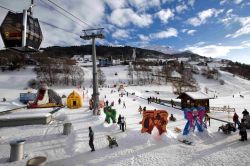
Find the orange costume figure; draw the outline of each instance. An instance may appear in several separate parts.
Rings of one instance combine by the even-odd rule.
[[[166,126],[168,122],[168,113],[164,110],[148,110],[143,112],[143,119],[140,123],[142,124],[141,134],[142,133],[148,132],[150,135],[152,131],[155,126],[158,130],[160,135],[165,132],[166,132]]]

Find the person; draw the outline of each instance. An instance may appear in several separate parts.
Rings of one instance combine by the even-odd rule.
[[[208,114],[206,112],[205,115],[204,121],[207,127],[207,121],[209,126],[210,126],[210,118]]]
[[[240,123],[239,121],[239,117],[235,111],[233,118],[233,120],[235,128],[236,128],[236,124],[238,124],[238,128]]]
[[[243,118],[248,115],[249,115],[249,111],[248,113],[247,109],[244,109],[243,113],[242,111],[243,117]]]
[[[2,101],[5,102],[6,102],[6,98],[4,97]]]
[[[107,107],[109,103],[109,102],[107,99],[106,104]]]
[[[123,108],[126,108],[126,105],[124,100],[123,104]]]
[[[126,126],[125,117],[121,117],[121,127],[123,132],[126,130]]]
[[[128,94],[129,94],[127,91],[127,96],[128,98]]]
[[[152,101],[152,97],[150,95],[149,99],[149,103],[153,102]]]
[[[150,98],[147,98],[148,102],[149,105],[150,103]]]
[[[143,110],[144,113],[146,111],[146,107],[144,107]]]
[[[138,110],[141,115],[142,110],[143,111],[141,106],[140,105]]]
[[[176,121],[176,119],[173,115],[172,113],[169,119],[171,121]]]
[[[174,102],[171,98],[171,106],[173,107],[174,106]]]
[[[93,141],[94,143],[94,133],[91,127],[89,127],[89,145],[91,149],[91,152],[95,151],[94,145]]]
[[[114,101],[112,101],[111,104],[111,106],[114,106]]]
[[[247,134],[245,121],[246,120],[242,119],[239,127],[240,131],[240,133],[239,133],[241,137],[240,141],[247,141]]]
[[[122,128],[121,119],[122,119],[121,114],[119,114],[118,120],[117,124],[118,123],[121,131]]]
[[[118,102],[120,106],[121,103],[121,99],[119,97]]]

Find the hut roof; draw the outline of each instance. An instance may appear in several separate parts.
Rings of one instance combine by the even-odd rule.
[[[182,98],[183,94],[187,95],[188,96],[194,100],[201,100],[210,99],[214,98],[202,92],[198,91],[199,92],[187,92],[183,93],[179,96],[178,97],[178,98]]]

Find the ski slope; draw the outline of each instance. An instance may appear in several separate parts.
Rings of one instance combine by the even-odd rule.
[[[100,98],[109,102],[114,101],[117,112],[126,117],[127,129],[125,132],[121,132],[116,124],[108,124],[104,123],[105,116],[103,113],[99,116],[92,116],[92,112],[88,110],[88,101],[92,92],[91,88],[86,88],[83,108],[72,110],[65,108],[55,114],[53,123],[49,125],[37,125],[0,128],[0,166],[4,166],[25,165],[26,161],[32,157],[41,155],[47,157],[47,166],[101,166],[105,165],[122,166],[132,165],[133,166],[153,166],[157,165],[161,166],[170,165],[177,166],[182,165],[205,166],[209,165],[246,166],[250,165],[249,150],[250,146],[249,142],[240,142],[238,131],[229,135],[225,135],[221,132],[218,132],[218,127],[224,123],[211,120],[211,125],[203,134],[196,131],[187,137],[193,141],[193,145],[189,146],[179,142],[178,139],[184,138],[181,134],[175,133],[174,128],[177,127],[183,129],[186,121],[181,110],[153,103],[149,104],[142,97],[154,96],[164,99],[169,99],[177,97],[172,92],[171,86],[155,86],[133,86],[125,87],[126,91],[135,93],[135,95],[124,96],[120,99],[126,103],[126,108],[118,104],[119,94],[115,88],[100,88]],[[218,94],[218,98],[211,100],[211,106],[221,106],[228,105],[235,108],[241,118],[241,113],[243,108],[250,109],[250,82],[234,76],[226,72],[221,72],[222,77],[225,81],[225,85],[219,85],[216,81],[208,80],[199,75],[195,76],[201,87],[208,87],[210,94]],[[141,127],[140,122],[142,118],[138,111],[139,106],[145,106],[149,109],[163,109],[177,118],[177,122],[168,122],[167,128],[167,132],[161,136],[157,136],[157,130],[153,130],[152,135],[140,133]],[[20,85],[16,83],[12,85],[8,81],[8,76],[1,73],[0,78],[1,81],[0,86],[2,96],[7,96],[7,103],[0,102],[0,106],[4,104],[4,109],[19,105],[18,98],[19,94],[26,85],[17,72],[13,72],[10,76],[20,78]],[[122,66],[114,66],[116,67],[102,68],[107,78],[107,84],[110,85],[128,80],[127,75],[126,67]],[[24,160],[11,163],[7,162],[9,157],[10,149],[9,142],[18,139],[25,139],[25,156]],[[92,126],[95,136],[95,152],[91,152],[88,143],[88,126]],[[62,125],[67,122],[71,122],[73,126],[73,132],[68,136],[62,135]],[[106,134],[116,138],[119,145],[117,148],[109,149]],[[54,88],[61,95],[67,95],[77,88]],[[91,72],[90,68],[84,68],[86,77],[85,87],[89,87],[91,80]],[[33,75],[31,70],[27,69],[22,72],[27,82]],[[218,113],[227,120],[232,121],[232,114],[222,113]],[[244,95],[244,98],[239,97],[239,92]],[[114,72],[118,72],[118,76],[114,77]],[[110,92],[115,89],[115,93]],[[157,90],[159,94],[155,93]]]

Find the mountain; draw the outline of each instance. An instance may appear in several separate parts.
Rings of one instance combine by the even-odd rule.
[[[41,54],[45,55],[45,54],[51,57],[71,57],[74,55],[81,55],[92,54],[92,46],[90,45],[83,45],[81,46],[60,47],[58,46],[43,48],[43,52]],[[96,53],[98,57],[110,57],[124,59],[131,59],[133,52],[134,47],[126,46],[111,46],[97,45],[96,48]],[[151,50],[142,48],[136,48],[136,57],[139,58],[157,58],[159,57],[170,58],[174,57],[170,54],[166,54],[155,50]]]
[[[145,49],[158,51],[165,54],[175,54],[181,52],[179,51],[174,49],[168,46],[164,46],[154,45],[150,45],[148,46],[144,46],[141,48]]]

